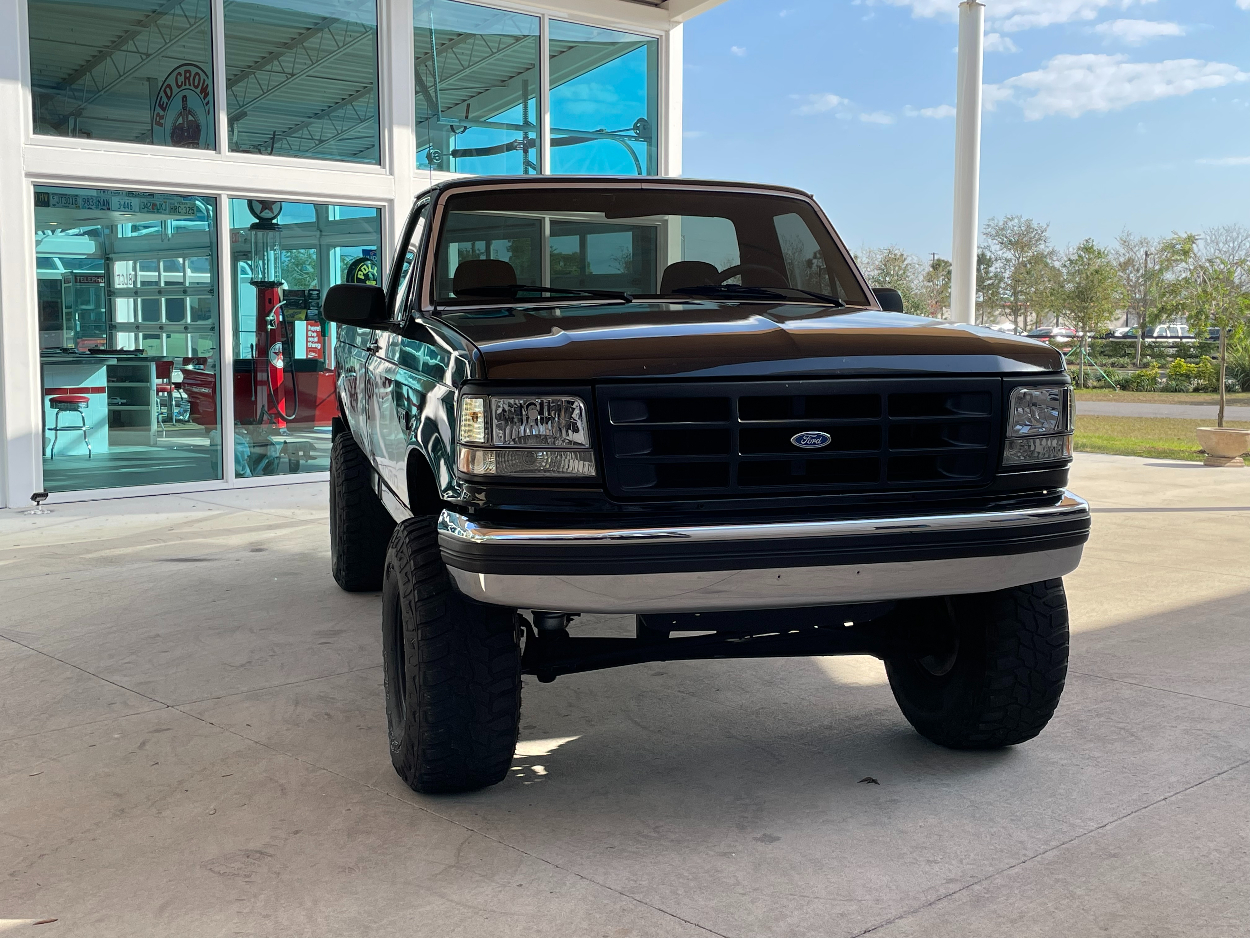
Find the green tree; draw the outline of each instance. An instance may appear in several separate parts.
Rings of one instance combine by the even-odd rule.
[[[942,318],[951,305],[952,265],[950,261],[936,256],[931,262],[922,279],[922,294],[928,310],[926,314],[933,318]]]
[[[988,248],[1003,279],[1004,304],[1016,328],[1025,331],[1038,324],[1047,304],[1039,305],[1053,285],[1054,252],[1049,239],[1048,226],[1014,214],[1001,219],[991,218],[985,226],[984,233]]]
[[[994,256],[990,251],[978,250],[977,269],[976,314],[978,323],[982,325],[994,325],[1004,304],[1004,279]]]
[[[1079,332],[1082,351],[1077,386],[1084,387],[1085,361],[1089,335],[1101,331],[1115,316],[1121,288],[1118,270],[1109,252],[1099,246],[1090,238],[1068,251],[1063,263],[1063,295],[1068,323]]]
[[[929,316],[929,308],[923,294],[923,278],[921,262],[895,245],[881,249],[862,249],[856,259],[870,286],[896,289],[902,297],[905,312],[912,315]]]
[[[317,254],[316,249],[295,249],[282,252],[282,276],[286,289],[308,289],[317,287],[318,277]]]
[[[1212,325],[1220,328],[1218,380],[1220,397],[1217,426],[1223,429],[1225,420],[1228,364],[1228,341],[1232,332],[1239,334],[1250,325],[1250,231],[1238,224],[1207,230],[1199,240],[1192,254],[1192,265],[1195,301],[1188,318],[1192,329],[1196,332]]]

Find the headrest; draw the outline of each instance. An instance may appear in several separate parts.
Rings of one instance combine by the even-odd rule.
[[[668,266],[663,273],[660,290],[660,294],[670,294],[681,288],[715,285],[721,279],[719,269],[711,263],[700,261],[678,261]]]
[[[456,297],[472,297],[475,290],[486,287],[504,287],[516,285],[518,281],[515,270],[510,263],[496,259],[474,259],[460,262],[454,273],[452,289]]]

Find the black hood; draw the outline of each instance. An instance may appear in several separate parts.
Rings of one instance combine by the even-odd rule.
[[[808,305],[702,301],[687,303],[637,302],[631,304],[558,306],[442,312],[439,317],[479,347],[486,379],[540,381],[672,377],[701,378],[888,374],[1012,374],[1063,371],[1063,356],[1046,344],[982,328],[874,310],[855,310]]]

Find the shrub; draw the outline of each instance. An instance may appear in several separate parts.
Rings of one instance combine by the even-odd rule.
[[[1250,334],[1243,334],[1238,339],[1230,340],[1227,350],[1227,374],[1228,382],[1233,390],[1250,391]]]
[[[1122,390],[1141,391],[1157,391],[1160,377],[1160,370],[1157,362],[1151,362],[1147,367],[1126,377],[1120,385]]]

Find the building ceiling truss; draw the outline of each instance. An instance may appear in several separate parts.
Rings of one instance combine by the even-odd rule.
[[[200,4],[186,0],[168,0],[155,10],[136,22],[119,37],[66,77],[58,95],[43,94],[41,113],[55,127],[63,131],[72,118],[78,116],[93,103],[146,67],[150,61],[175,46],[196,30],[207,29],[207,23],[200,11]]]
[[[316,152],[353,135],[367,131],[368,137],[359,153],[376,147],[377,99],[373,86],[369,85],[340,102],[327,108],[287,130],[274,133],[271,138],[271,152],[278,153],[287,148],[301,154]]]
[[[322,20],[252,65],[226,80],[232,121],[242,119],[250,108],[296,84],[313,73],[321,73],[325,66],[339,56],[362,43],[375,40],[376,31],[371,25],[331,17]]]
[[[450,88],[472,71],[504,57],[523,43],[536,38],[528,35],[495,35],[476,33],[464,33],[419,58],[416,63],[418,86],[427,89],[423,94],[429,104],[433,104],[435,113],[444,117],[461,116],[450,114],[448,109],[462,104],[463,100],[443,100],[443,91]],[[531,70],[534,64],[532,55],[518,63],[522,72]],[[472,93],[478,89],[465,89]]]

